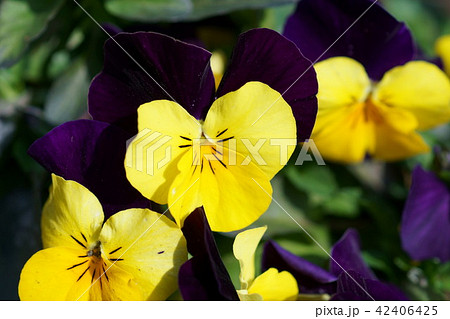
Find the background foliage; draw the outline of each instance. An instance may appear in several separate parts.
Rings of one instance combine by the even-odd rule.
[[[73,1],[53,0],[5,0],[0,3],[0,284],[0,300],[18,300],[17,287],[20,271],[27,259],[41,247],[39,223],[41,208],[48,194],[49,174],[29,157],[26,152],[31,143],[54,127],[68,120],[87,118],[87,93],[90,81],[101,70],[103,57],[102,44],[108,37]],[[369,162],[358,165],[346,166],[329,163],[323,167],[307,161],[302,167],[289,164],[273,181],[275,198],[327,251],[349,226],[358,229],[362,238],[364,257],[380,278],[398,284],[413,300],[450,299],[450,263],[441,265],[436,261],[414,262],[402,251],[399,240],[399,224],[410,181],[410,171],[419,161],[426,167],[433,165],[433,155],[429,154],[392,164]],[[94,1],[80,0],[80,4],[98,21],[105,26],[114,25],[126,31],[155,31],[162,32],[183,40],[200,41],[210,51],[221,51],[228,57],[239,34],[251,28],[266,27],[281,32],[286,18],[294,9],[296,0],[112,0]],[[384,4],[399,20],[407,21],[421,49],[432,58],[434,41],[441,34],[450,33],[450,5],[447,1],[385,0]],[[326,267],[328,257],[276,204],[272,204],[267,212],[256,224],[269,224],[268,235],[293,252]],[[236,284],[238,280],[238,264],[232,255],[232,236],[218,234],[217,238],[225,263]],[[450,149],[448,126],[426,134],[426,138],[431,144]]]

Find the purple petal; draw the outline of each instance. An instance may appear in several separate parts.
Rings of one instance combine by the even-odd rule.
[[[331,300],[336,301],[364,301],[369,300],[384,301],[407,300],[409,299],[396,287],[390,284],[383,283],[377,280],[366,279],[358,273],[350,270],[348,273],[342,273],[339,277],[337,287],[337,293],[332,296]]]
[[[284,99],[290,104],[297,122],[297,134],[299,142],[309,138],[314,125],[317,111],[317,101],[315,96],[318,89],[315,71],[311,66],[311,62],[307,60],[293,43],[274,31],[267,29],[253,29],[241,35],[235,48],[228,68],[218,89],[218,96],[234,91],[249,81],[261,81],[282,94]]]
[[[300,293],[315,293],[319,294],[324,293],[333,293],[335,290],[335,282],[338,278],[323,269],[308,261],[289,252],[273,241],[268,241],[264,246],[262,258],[262,272],[272,267],[276,268],[280,271],[289,271],[296,279],[299,286]]]
[[[364,65],[370,77],[375,80],[379,80],[386,71],[398,65],[402,65],[413,58],[415,50],[411,34],[405,24],[399,22],[379,5],[375,3],[364,15],[363,13],[373,4],[373,0],[304,0],[299,2],[296,11],[287,21],[283,34],[297,45],[307,58],[313,61],[320,60],[335,56],[347,56],[357,60]],[[360,18],[346,33],[346,31],[360,16]]]
[[[376,277],[364,261],[361,256],[359,236],[356,230],[352,229],[348,229],[337,243],[331,248],[330,272],[336,276],[338,276],[344,271],[355,271],[365,278],[370,279],[376,279]]]
[[[182,106],[192,115],[198,119],[203,118],[213,100],[215,87],[213,75],[209,63],[210,53],[202,48],[179,41],[165,35],[149,32],[140,32],[136,33],[121,33],[105,42],[104,68],[100,74],[95,77],[91,84],[88,97],[89,111],[93,119],[116,124],[132,133],[136,133],[137,109],[141,104],[160,99],[174,100]],[[133,58],[127,55],[124,51],[125,49]]]
[[[222,261],[204,212],[203,208],[198,208],[187,217],[184,223],[182,230],[187,241],[188,251],[193,257],[185,263],[180,268],[178,281],[181,294],[184,300],[239,300],[238,296],[227,271]]]
[[[124,160],[126,148],[126,140],[131,137],[128,133],[106,123],[90,120],[77,120],[60,125],[32,144],[28,151],[31,156],[49,171],[66,179],[74,180],[88,188],[101,202],[106,216],[128,208],[149,208],[151,203],[136,190],[131,185],[126,178],[124,166]]]
[[[450,261],[450,192],[446,185],[437,178],[433,173],[424,171],[419,165],[414,170],[412,176],[412,183],[410,191],[403,213],[401,229],[401,237],[403,249],[415,260],[422,260],[437,257],[443,262]]]
[[[110,23],[102,23],[102,25],[101,25],[104,31],[111,37],[112,37],[123,31],[121,28],[114,24]]]

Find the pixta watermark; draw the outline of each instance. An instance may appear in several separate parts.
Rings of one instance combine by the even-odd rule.
[[[313,140],[309,139],[299,145],[296,139],[282,138],[236,138],[232,136],[220,138],[211,138],[204,134],[199,138],[192,138],[185,136],[171,136],[149,129],[145,129],[127,141],[127,153],[125,165],[150,175],[154,175],[156,171],[171,163],[174,158],[180,157],[189,150],[191,166],[202,166],[207,162],[216,161],[225,167],[234,166],[247,166],[252,163],[258,166],[275,165],[283,166],[287,164],[290,156],[296,147],[301,147],[294,164],[301,165],[305,162],[314,162],[318,165],[326,165],[320,153]]]

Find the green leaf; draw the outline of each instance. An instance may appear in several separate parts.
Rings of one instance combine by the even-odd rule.
[[[272,29],[280,33],[282,32],[287,19],[289,15],[293,13],[295,9],[295,4],[287,4],[289,5],[279,6],[275,7],[266,9],[264,13],[264,17],[261,23],[260,27]]]
[[[143,22],[175,21],[186,20],[198,20],[206,17],[228,13],[235,10],[252,8],[254,9],[297,2],[299,0],[150,0],[105,0],[105,8],[112,14],[122,18]]]
[[[47,24],[57,11],[62,1],[60,0],[41,0],[37,1],[25,0],[6,0],[0,6],[0,67],[10,66],[17,61],[28,46],[30,42],[40,35],[44,31]]]
[[[299,190],[312,194],[316,194],[322,197],[327,198],[333,194],[338,188],[337,183],[330,169],[326,166],[320,166],[313,163],[310,165],[306,164],[302,166],[288,166],[285,170],[286,175],[290,182]]]
[[[83,60],[80,60],[67,69],[52,85],[47,96],[44,109],[44,117],[51,123],[57,125],[67,121],[75,119],[79,117],[85,112],[87,111],[87,96],[89,85],[89,83],[87,67]]]
[[[15,130],[15,123],[9,120],[0,118],[0,157],[2,156],[3,152],[7,146],[8,146],[11,141],[13,134]]]
[[[354,187],[346,187],[348,188],[343,188],[335,194],[328,200],[323,204],[325,211],[330,215],[332,215],[349,218],[358,216],[359,210],[359,200],[362,195],[361,189]]]
[[[187,13],[192,11],[192,4],[190,0],[115,0],[105,0],[105,8],[112,14],[122,18],[138,21],[146,22],[165,21],[176,20],[182,17]]]

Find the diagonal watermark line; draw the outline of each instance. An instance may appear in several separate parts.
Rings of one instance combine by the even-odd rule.
[[[356,285],[364,291],[368,296],[368,297],[374,301],[376,301],[355,279],[339,264],[315,238],[299,223],[279,204],[277,200],[275,200],[271,194],[267,193],[267,191],[253,178],[252,178],[255,183],[282,209],[302,230],[314,243],[328,255],[330,259],[338,265],[343,271],[347,275],[354,281]]]
[[[293,83],[274,101],[257,119],[253,122],[251,126],[253,126],[266,112],[270,110],[273,105],[281,98],[283,97],[283,95],[297,83],[313,66],[315,64],[341,39],[371,8],[380,0],[375,0],[350,26],[324,51],[315,61],[311,63],[311,64]]]
[[[182,193],[180,197],[179,197],[153,222],[133,243],[126,249],[123,252],[117,259],[120,259],[131,247],[135,245],[135,243],[151,229],[155,223],[159,221],[162,217],[164,215],[168,212],[171,207],[189,191],[197,182],[200,178],[199,176],[183,193]],[[91,289],[91,287],[95,285],[98,280],[105,275],[105,273],[118,261],[116,260],[87,288],[78,298],[76,301],[77,301],[87,292]]]
[[[137,66],[159,86],[173,101],[178,103],[151,75],[130,55],[113,37],[103,28],[99,22],[92,17],[86,9],[82,6],[75,0],[73,0],[84,13],[102,30],[111,40],[115,42],[115,43]]]

